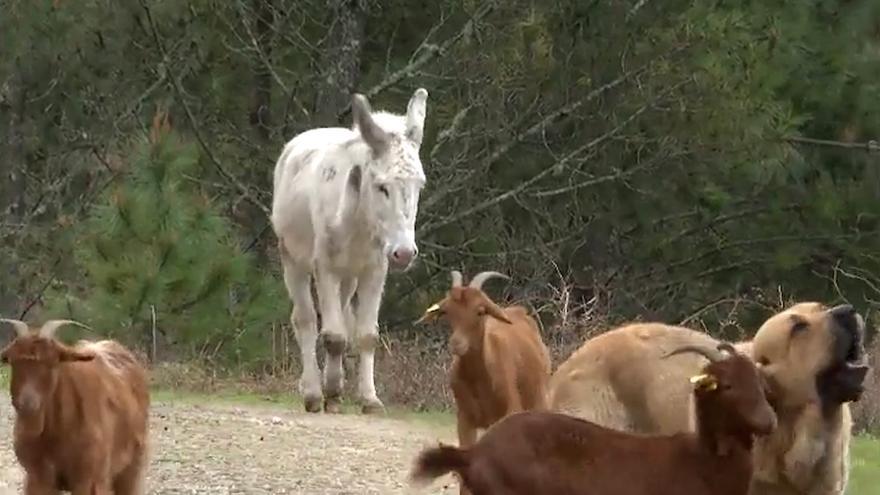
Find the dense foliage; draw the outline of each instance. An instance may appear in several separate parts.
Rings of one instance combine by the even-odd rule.
[[[0,312],[16,314],[40,301],[108,327],[133,329],[140,339],[152,305],[187,347],[213,341],[237,328],[264,333],[270,320],[284,323],[289,306],[281,284],[271,229],[266,229],[273,163],[286,139],[314,125],[348,124],[347,105],[351,90],[366,92],[375,106],[401,111],[416,86],[430,92],[423,158],[430,179],[420,207],[419,233],[422,257],[418,268],[390,279],[382,321],[400,330],[448,284],[448,269],[495,269],[513,273],[512,296],[531,299],[536,306],[565,290],[574,305],[615,318],[703,319],[711,328],[732,321],[751,329],[781,299],[849,300],[865,311],[880,308],[880,151],[863,144],[880,136],[880,4],[870,0],[785,1],[506,1],[235,0],[30,2],[11,0],[0,18],[0,118],[3,152]],[[137,144],[158,108],[171,108],[171,125],[186,142],[145,151]],[[119,221],[119,192],[143,209],[139,229],[167,229],[184,237],[129,240]],[[254,315],[237,293],[228,304],[222,295],[243,284],[256,289]],[[158,183],[143,176],[165,166],[177,185],[157,191]],[[171,244],[183,251],[173,265],[157,269],[156,259]],[[203,290],[210,292],[202,306],[180,307]],[[113,239],[112,255],[102,257],[96,239]],[[216,270],[226,271],[216,286],[207,281]]]
[[[268,357],[265,330],[288,314],[279,303],[285,297],[277,282],[254,265],[252,257],[237,247],[229,220],[218,214],[210,198],[194,185],[193,178],[201,175],[200,153],[196,145],[183,143],[173,135],[156,133],[156,142],[137,144],[131,154],[131,169],[101,197],[77,231],[75,252],[77,265],[83,268],[87,282],[80,301],[65,287],[52,291],[49,300],[64,307],[51,307],[51,313],[71,313],[74,318],[85,321],[139,347],[152,349],[169,344],[191,355],[234,358],[247,362]]]

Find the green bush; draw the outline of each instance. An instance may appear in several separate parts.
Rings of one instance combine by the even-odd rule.
[[[67,314],[91,325],[100,333],[151,350],[155,339],[164,352],[169,351],[177,357],[202,357],[227,362],[259,363],[270,350],[267,329],[288,311],[287,299],[280,281],[256,268],[255,260],[240,248],[232,226],[192,178],[202,175],[199,149],[172,133],[166,133],[154,141],[135,145],[128,171],[112,185],[90,213],[77,232],[75,259],[86,275],[86,286],[79,296],[63,295],[58,290],[49,298],[52,316]]]

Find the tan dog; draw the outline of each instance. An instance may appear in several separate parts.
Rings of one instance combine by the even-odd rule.
[[[755,446],[755,470],[751,495],[840,495],[844,493],[848,477],[848,459],[851,419],[847,403],[860,399],[867,366],[863,365],[864,320],[848,305],[828,308],[818,303],[799,303],[768,319],[760,328],[752,341],[735,344],[737,349],[749,355],[761,366],[770,399],[779,418],[779,427],[769,437],[758,439]],[[612,428],[647,433],[670,433],[693,430],[693,412],[688,378],[706,362],[700,356],[662,361],[661,356],[673,348],[686,344],[717,345],[717,341],[706,335],[686,328],[655,323],[625,325],[589,340],[556,370],[550,384],[550,407]]]

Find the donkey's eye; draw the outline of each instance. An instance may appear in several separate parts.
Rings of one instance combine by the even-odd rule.
[[[377,188],[378,191],[387,197],[389,197],[389,191],[386,185],[378,185]]]

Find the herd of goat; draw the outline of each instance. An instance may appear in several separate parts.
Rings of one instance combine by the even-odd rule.
[[[500,306],[483,291],[485,281],[504,274],[482,271],[465,284],[463,274],[453,270],[451,288],[417,323],[445,320],[451,329],[449,343],[453,356],[449,379],[456,406],[458,444],[426,448],[416,457],[409,480],[423,486],[448,473],[457,473],[462,495],[843,495],[847,485],[851,423],[849,404],[860,399],[868,369],[864,354],[865,321],[850,304],[830,307],[812,301],[796,304],[767,319],[750,341],[723,343],[702,332],[662,323],[630,323],[589,339],[554,371],[537,322],[522,305]],[[406,115],[372,111],[363,95],[352,98],[353,128],[321,128],[303,132],[286,145],[276,165],[272,219],[292,308],[291,321],[302,355],[303,371],[299,385],[307,412],[338,412],[344,374],[340,360],[349,343],[360,356],[358,391],[365,414],[383,409],[373,382],[373,356],[378,333],[378,308],[389,268],[407,269],[417,257],[414,229],[419,193],[426,180],[419,157],[428,93],[419,88],[410,99]],[[0,360],[11,368],[10,393],[15,415],[13,451],[25,472],[25,494],[46,495],[68,490],[76,495],[141,495],[148,461],[150,399],[146,366],[117,341],[83,341],[71,346],[55,338],[56,329],[75,320],[49,320],[37,329],[19,320],[2,319],[16,330],[16,336],[0,353]],[[315,357],[319,334],[326,352],[323,372]],[[311,299],[312,278],[316,282],[318,305]]]

